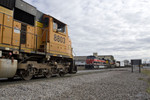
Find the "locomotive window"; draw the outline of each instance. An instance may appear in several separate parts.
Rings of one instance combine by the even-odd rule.
[[[57,23],[53,22],[53,30],[57,30]]]
[[[56,30],[58,32],[66,33],[66,25],[59,21],[54,19],[53,24],[53,30]]]

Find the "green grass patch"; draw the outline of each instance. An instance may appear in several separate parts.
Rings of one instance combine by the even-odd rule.
[[[150,95],[150,86],[147,90],[147,91]]]
[[[138,78],[138,80],[146,80],[143,78]]]
[[[146,81],[148,82],[149,86],[146,91],[150,94],[150,70],[145,69],[141,71],[143,72],[141,73],[143,73],[149,76],[147,80]]]
[[[149,76],[150,78],[150,70],[144,69],[143,68],[142,73],[143,73]]]

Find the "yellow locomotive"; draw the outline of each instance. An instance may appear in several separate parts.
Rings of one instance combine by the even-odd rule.
[[[22,78],[26,80],[30,80],[33,76],[38,76],[43,75],[48,78],[52,75],[55,74],[59,74],[60,76],[64,75],[68,73],[76,73],[77,69],[74,65],[73,57],[72,52],[71,41],[68,35],[67,26],[66,24],[49,15],[43,13],[37,10],[36,8],[22,0],[0,0],[0,78],[12,78],[16,76],[20,76]]]

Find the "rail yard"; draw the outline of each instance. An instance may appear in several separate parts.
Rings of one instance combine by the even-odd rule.
[[[113,55],[100,55],[96,52],[91,55],[77,56],[73,55],[73,49],[71,39],[69,36],[70,32],[67,24],[59,20],[45,12],[41,12],[37,8],[23,0],[0,0],[0,100],[150,100],[150,77],[148,76],[150,72],[147,64],[142,64],[142,59],[132,59],[131,62],[129,60],[125,60],[123,66],[120,61],[116,61]],[[32,0],[33,3],[37,1]]]

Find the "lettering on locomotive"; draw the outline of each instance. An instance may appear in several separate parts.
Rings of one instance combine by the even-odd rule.
[[[61,42],[59,43],[64,43],[65,45],[65,37],[64,37],[54,34],[54,41]]]

